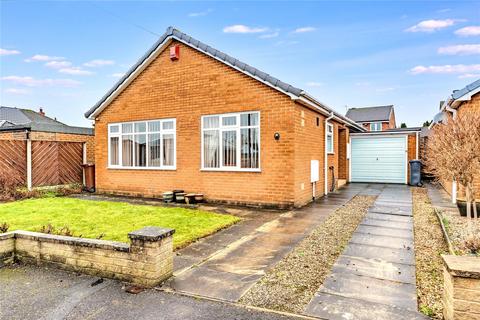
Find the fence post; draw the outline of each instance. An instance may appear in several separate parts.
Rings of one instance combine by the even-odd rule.
[[[82,159],[83,164],[86,164],[87,162],[87,144],[85,141],[82,145],[83,158]],[[86,184],[85,169],[86,168],[83,168],[82,171],[83,186],[87,185]]]
[[[27,186],[28,190],[32,190],[32,149],[31,140],[28,136],[27,141],[26,155],[27,157]]]

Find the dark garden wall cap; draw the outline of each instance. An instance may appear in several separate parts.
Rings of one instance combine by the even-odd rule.
[[[175,229],[164,228],[152,226],[148,226],[136,231],[134,231],[129,233],[128,236],[131,240],[137,240],[152,241],[157,241],[172,235],[175,233]]]

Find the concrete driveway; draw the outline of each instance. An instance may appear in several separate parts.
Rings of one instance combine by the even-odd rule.
[[[270,216],[266,219],[262,212],[233,227],[201,240],[180,251],[174,261],[175,269],[174,276],[162,287],[189,295],[200,296],[233,302],[237,301],[272,267],[284,257],[302,240],[307,236],[333,212],[358,194],[379,194],[382,185],[356,184],[350,184],[304,208]]]

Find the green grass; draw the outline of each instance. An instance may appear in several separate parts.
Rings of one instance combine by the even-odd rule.
[[[79,236],[87,238],[96,238],[103,234],[102,239],[125,242],[129,242],[127,235],[130,232],[146,226],[156,226],[172,228],[176,230],[174,237],[174,248],[181,248],[193,241],[240,221],[239,217],[197,210],[175,207],[164,207],[132,204],[115,202],[84,200],[61,197],[33,199],[0,204],[0,224],[6,221],[10,226],[9,231],[17,230],[38,231],[44,226],[50,224],[58,230],[66,226],[73,232],[74,236]]]

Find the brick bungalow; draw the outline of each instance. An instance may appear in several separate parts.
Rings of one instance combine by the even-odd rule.
[[[367,131],[384,131],[396,128],[395,114],[393,105],[388,105],[386,106],[360,107],[361,108],[351,108],[347,111],[346,116],[351,119],[362,125]]]
[[[18,179],[25,183],[29,187],[63,184],[77,182],[82,183],[82,162],[94,162],[94,137],[92,128],[70,126],[47,116],[41,107],[38,113],[32,110],[12,107],[0,106],[0,171],[18,172]]]
[[[479,79],[459,90],[454,90],[447,100],[440,104],[440,111],[434,118],[431,127],[432,127],[437,123],[442,122],[445,118],[445,113],[450,113],[454,115],[473,112],[476,113],[480,113],[480,79]],[[452,196],[452,200],[461,199],[465,199],[465,192],[460,187],[455,197],[455,189],[452,182],[447,181],[443,183],[444,187],[448,193]],[[475,198],[480,200],[480,173],[473,183],[476,191]]]
[[[363,127],[320,102],[302,90],[279,80],[199,41],[170,26],[156,43],[96,105],[84,114],[95,122],[96,187],[99,192],[159,197],[165,191],[182,188],[187,192],[203,193],[207,199],[213,201],[283,207],[302,206],[316,197],[329,193],[332,183],[336,187],[348,181],[347,145],[350,132],[364,132]]]

